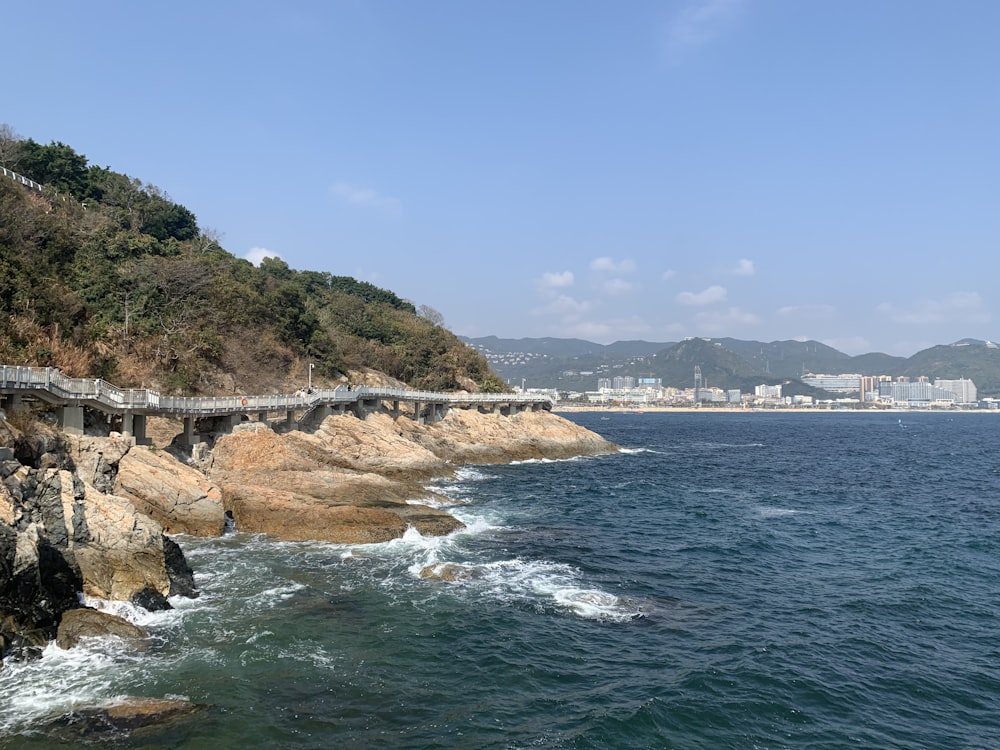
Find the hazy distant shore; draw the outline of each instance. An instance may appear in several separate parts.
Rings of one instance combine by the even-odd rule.
[[[703,413],[709,414],[766,413],[833,413],[840,414],[851,413],[864,414],[887,413],[895,414],[918,413],[965,414],[1000,414],[1000,409],[939,409],[935,408],[849,409],[811,407],[767,408],[730,408],[682,406],[676,407],[651,406],[633,407],[608,407],[592,405],[582,406],[569,406],[560,405],[553,407],[552,412],[571,413]]]

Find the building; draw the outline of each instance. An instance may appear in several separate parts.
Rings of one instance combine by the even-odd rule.
[[[953,392],[936,387],[929,382],[924,381],[906,382],[880,383],[880,400],[911,406],[925,406],[951,404],[956,402],[957,398]]]
[[[861,381],[863,377],[859,374],[844,374],[832,375],[811,373],[801,378],[802,382],[813,387],[825,390],[831,393],[857,393],[862,390]]]
[[[955,396],[955,402],[961,404],[974,404],[978,402],[977,389],[974,383],[969,379],[956,379],[958,380],[938,379],[934,380],[934,387],[953,393]]]
[[[755,396],[766,399],[780,399],[782,387],[781,385],[772,385],[762,384],[755,387]]]

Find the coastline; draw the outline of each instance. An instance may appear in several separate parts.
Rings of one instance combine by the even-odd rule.
[[[853,413],[860,414],[896,414],[929,413],[953,415],[954,414],[1000,414],[1000,409],[938,409],[934,408],[854,409],[820,408],[814,407],[770,408],[727,408],[683,406],[678,407],[648,406],[639,407],[565,406],[554,406],[551,412],[560,414],[589,413],[639,414],[648,413],[692,413],[715,414],[774,414],[806,413],[813,414],[820,413],[843,414]]]

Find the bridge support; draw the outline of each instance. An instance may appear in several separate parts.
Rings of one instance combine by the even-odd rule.
[[[262,411],[257,413],[257,421],[263,423],[267,423],[267,411]]]
[[[195,436],[195,416],[183,416],[183,433],[181,439],[182,444],[188,446],[192,446],[196,443]]]
[[[432,424],[442,420],[447,413],[447,405],[444,403],[435,403],[433,402],[428,404],[427,413],[427,417],[424,423]]]
[[[4,408],[11,414],[20,412],[24,410],[24,403],[21,394],[15,393],[4,397]]]
[[[135,415],[133,419],[133,434],[136,445],[149,445],[153,442],[147,437],[146,431],[147,423],[147,415]]]
[[[84,435],[84,410],[82,405],[65,405],[58,408],[58,419],[60,428],[68,434],[79,436]]]
[[[146,415],[139,414],[135,414],[131,411],[127,410],[122,414],[121,421],[121,432],[124,437],[134,439],[136,445],[145,445],[150,443],[146,435]]]

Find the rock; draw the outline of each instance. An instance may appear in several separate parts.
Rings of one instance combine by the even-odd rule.
[[[530,411],[512,416],[504,416],[499,413],[482,414],[472,409],[449,409],[443,420],[427,425],[419,425],[409,420],[399,420],[399,425],[406,437],[430,451],[443,460],[455,463],[502,463],[516,460],[539,459],[561,459],[584,455],[597,455],[615,452],[618,447],[600,436],[568,420],[546,411]]]
[[[73,549],[83,580],[83,590],[86,595],[103,599],[128,600],[148,586],[166,596],[171,590],[170,576],[165,565],[164,536],[158,523],[140,512],[125,499],[87,489],[81,504],[80,523],[86,530],[86,543],[74,545]]]
[[[57,631],[56,643],[60,648],[68,649],[77,645],[81,638],[90,637],[115,636],[142,648],[141,641],[150,635],[143,629],[118,616],[85,607],[81,607],[64,613]]]
[[[438,580],[448,582],[456,582],[469,580],[480,576],[474,567],[452,563],[437,563],[423,567],[420,572],[421,578]]]
[[[443,468],[443,464],[418,446],[410,446],[416,477],[406,480],[348,468],[357,465],[371,465],[375,460],[372,447],[399,440],[390,420],[366,426],[362,420],[349,416],[329,417],[315,434],[297,433],[278,435],[268,430],[242,431],[221,437],[215,446],[212,477],[222,488],[226,511],[232,514],[237,530],[270,534],[285,540],[317,540],[351,544],[387,541],[402,536],[411,525],[425,535],[445,534],[463,526],[458,520],[443,511],[426,506],[412,505],[405,500],[427,494],[421,484],[431,464]],[[341,433],[332,451],[326,446],[334,432]],[[383,437],[377,440],[380,429]]]
[[[169,453],[140,446],[128,451],[119,461],[114,493],[128,499],[140,511],[158,522],[166,534],[189,534],[199,536],[220,536],[225,526],[224,513],[220,489],[197,470],[178,461]]]
[[[109,437],[77,436],[66,436],[77,475],[87,484],[104,493],[113,493],[114,489],[119,463],[132,447],[132,441],[124,438],[117,434]]]
[[[86,741],[131,732],[149,727],[178,723],[207,710],[208,706],[180,699],[125,697],[104,705],[80,707],[51,721],[44,729],[55,730],[62,733],[71,732],[73,737],[66,740]]]

